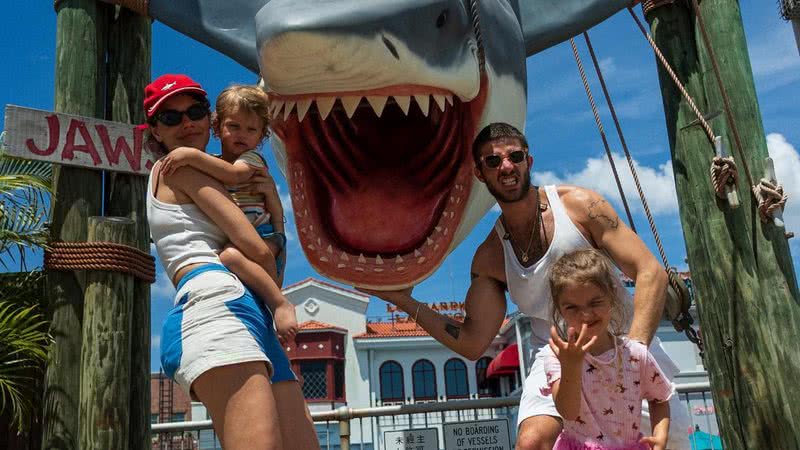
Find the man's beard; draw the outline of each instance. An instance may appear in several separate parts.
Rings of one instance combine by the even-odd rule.
[[[524,171],[522,175],[522,181],[521,179],[522,189],[517,194],[513,195],[499,192],[489,183],[485,183],[487,188],[494,198],[499,202],[508,203],[512,203],[523,200],[529,193],[531,186],[531,179],[529,171]]]

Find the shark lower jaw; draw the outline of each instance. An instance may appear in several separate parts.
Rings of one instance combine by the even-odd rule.
[[[471,145],[486,102],[485,82],[480,94],[470,101],[464,101],[442,89],[418,86],[398,86],[362,93],[287,96],[273,95],[272,129],[287,151],[286,171],[301,245],[310,263],[321,274],[350,285],[371,288],[392,289],[410,286],[431,274],[441,263],[448,252],[461,221],[473,185]]]

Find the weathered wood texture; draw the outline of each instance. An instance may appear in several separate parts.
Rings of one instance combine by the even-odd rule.
[[[706,354],[705,363],[711,379],[717,416],[725,448],[733,450],[760,448],[800,448],[800,410],[795,404],[800,395],[800,366],[790,362],[800,360],[800,349],[791,343],[800,340],[800,306],[790,255],[782,232],[769,224],[762,226],[755,210],[742,164],[723,114],[711,124],[737,159],[741,179],[738,190],[741,206],[734,211],[715,197],[708,172],[713,150],[699,126],[685,127],[696,118],[660,66],[659,73],[688,258],[696,290]],[[733,106],[735,121],[743,138],[747,160],[754,177],[761,178],[766,148],[737,2],[733,0],[704,0],[702,4],[712,41]],[[703,113],[723,111],[723,105],[695,16],[683,2],[656,8],[648,17],[654,38]]]
[[[80,276],[72,272],[51,271],[48,275],[48,289],[50,297],[51,332],[55,340],[50,349],[47,372],[45,377],[42,445],[44,449],[78,450],[78,436],[81,324],[83,313],[83,283]],[[55,111],[98,117],[102,117],[104,100],[105,54],[105,16],[98,14],[97,0],[65,0],[60,2],[57,14]],[[55,199],[51,216],[51,239],[71,242],[86,241],[87,217],[100,214],[102,197],[102,174],[96,171],[58,166],[54,172]]]
[[[151,23],[149,19],[119,7],[109,7],[109,13],[111,17],[109,39],[109,96],[110,114],[107,118],[116,122],[143,123],[145,118],[143,109],[144,89],[150,79]],[[150,284],[136,278],[134,285],[130,355],[131,360],[130,393],[130,436],[129,449],[134,450],[145,450],[150,448],[150,339],[151,335],[150,314]],[[147,177],[116,173],[107,176],[106,191],[106,214],[114,216],[127,217],[135,221],[135,231],[131,245],[149,253],[149,231],[145,205]]]
[[[130,372],[131,368],[130,353],[133,303],[134,305],[134,277],[128,274],[106,271],[87,271],[83,326],[83,342],[81,356],[80,422],[80,449],[85,450],[125,450],[129,448]],[[131,219],[114,217],[89,217],[88,242],[111,242],[130,245],[136,230],[135,224]]]

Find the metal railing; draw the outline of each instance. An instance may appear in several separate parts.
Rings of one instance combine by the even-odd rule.
[[[385,425],[371,423],[370,437],[364,435],[362,419],[377,419],[392,417],[392,423],[389,428],[398,426],[414,428],[416,424],[420,428],[463,420],[463,411],[474,420],[510,415],[510,409],[519,406],[519,396],[505,397],[404,404],[362,408],[352,408],[343,406],[333,410],[312,412],[311,417],[316,424],[323,423],[328,425],[326,436],[327,442],[321,442],[322,448],[331,449],[329,424],[334,423],[338,433],[338,449],[351,450],[351,422],[359,419],[360,433],[360,442],[354,447],[360,450],[370,449],[377,450],[380,446],[374,436],[377,428],[385,427]],[[173,449],[192,450],[199,448],[188,444],[183,444],[187,433],[211,430],[211,437],[214,443],[212,448],[217,450],[218,446],[211,420],[152,424],[152,428],[154,449],[165,448],[157,443],[173,441]],[[711,399],[710,383],[706,382],[680,384],[675,388],[686,404],[692,419],[692,428],[696,427],[692,413],[692,402],[701,402],[707,413]],[[706,414],[706,425],[709,432],[715,429],[711,424],[710,414]],[[445,413],[457,412],[454,420],[447,420]],[[428,420],[431,414],[439,416],[436,420]],[[496,409],[505,409],[505,414],[497,414]],[[180,432],[178,441],[173,436]],[[369,441],[365,442],[365,437],[369,437]],[[398,417],[403,419],[395,421]]]

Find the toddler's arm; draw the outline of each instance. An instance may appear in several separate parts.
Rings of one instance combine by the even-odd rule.
[[[653,450],[665,450],[667,445],[670,419],[670,410],[668,401],[648,401],[650,413],[650,418],[652,426],[652,436],[642,438],[640,442],[649,444]]]
[[[247,182],[257,171],[257,169],[243,162],[230,163],[207,153],[188,147],[181,147],[171,151],[164,159],[162,169],[164,175],[168,175],[178,168],[187,165],[201,171],[227,185],[233,185]]]

